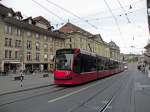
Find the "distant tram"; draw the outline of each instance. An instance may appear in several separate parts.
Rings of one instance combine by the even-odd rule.
[[[88,52],[87,51],[76,48],[72,48],[74,49],[60,49],[56,51],[55,67],[54,74],[54,83],[57,85],[74,85],[83,83],[98,79],[102,78],[103,77],[110,76],[123,71],[124,69],[123,64],[120,62],[106,58],[106,57],[99,56],[94,53]]]

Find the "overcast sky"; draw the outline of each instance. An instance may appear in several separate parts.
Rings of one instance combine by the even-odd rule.
[[[41,7],[36,3],[32,0],[3,0],[0,2],[8,7],[12,8],[16,11],[21,11],[24,17],[25,18],[30,16],[34,17],[38,16],[42,16],[49,20],[53,26],[57,29],[66,23],[68,20],[74,24],[79,26],[84,29],[94,34],[101,34],[102,37],[104,41],[108,42],[112,40],[113,41],[118,45],[123,53],[140,53],[144,50],[143,47],[147,44],[149,37],[147,18],[146,5],[146,0],[107,0],[106,1],[111,9],[113,14],[116,17],[117,25],[113,17],[104,1],[105,0],[34,0],[37,2],[44,7],[45,7],[45,9]],[[81,19],[80,19],[66,12],[62,9],[57,7],[53,4],[51,3],[54,3],[68,10],[79,17],[83,18]],[[120,5],[119,5],[118,1],[119,1],[125,10],[125,13],[126,11],[128,17],[126,17],[124,12]],[[129,9],[131,4],[132,8],[133,9]],[[127,18],[129,18],[130,24],[127,19]],[[133,46],[135,47],[130,47]]]

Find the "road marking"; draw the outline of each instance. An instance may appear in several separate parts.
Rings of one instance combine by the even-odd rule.
[[[78,93],[89,88],[94,86],[98,84],[99,82],[98,83],[88,86],[84,88],[78,90],[70,93],[62,96],[48,101],[48,103],[53,103],[54,102],[62,99],[70,96]]]

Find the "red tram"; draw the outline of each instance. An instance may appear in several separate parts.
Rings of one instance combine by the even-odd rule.
[[[114,74],[118,73],[124,70],[123,64],[120,62],[113,60],[111,60],[105,57],[98,56],[94,53],[87,52],[87,51],[76,48],[72,48],[74,49],[60,49],[56,51],[55,67],[54,74],[54,83],[58,85],[72,85],[79,84],[94,80],[104,77],[113,75]]]

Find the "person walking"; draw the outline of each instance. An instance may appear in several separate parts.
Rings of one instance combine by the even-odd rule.
[[[149,65],[147,64],[146,63],[145,69],[145,73],[148,74]]]
[[[24,76],[23,75],[23,71],[21,69],[20,74],[21,87],[23,87],[23,82]]]
[[[148,64],[148,77],[150,77],[150,64]]]

